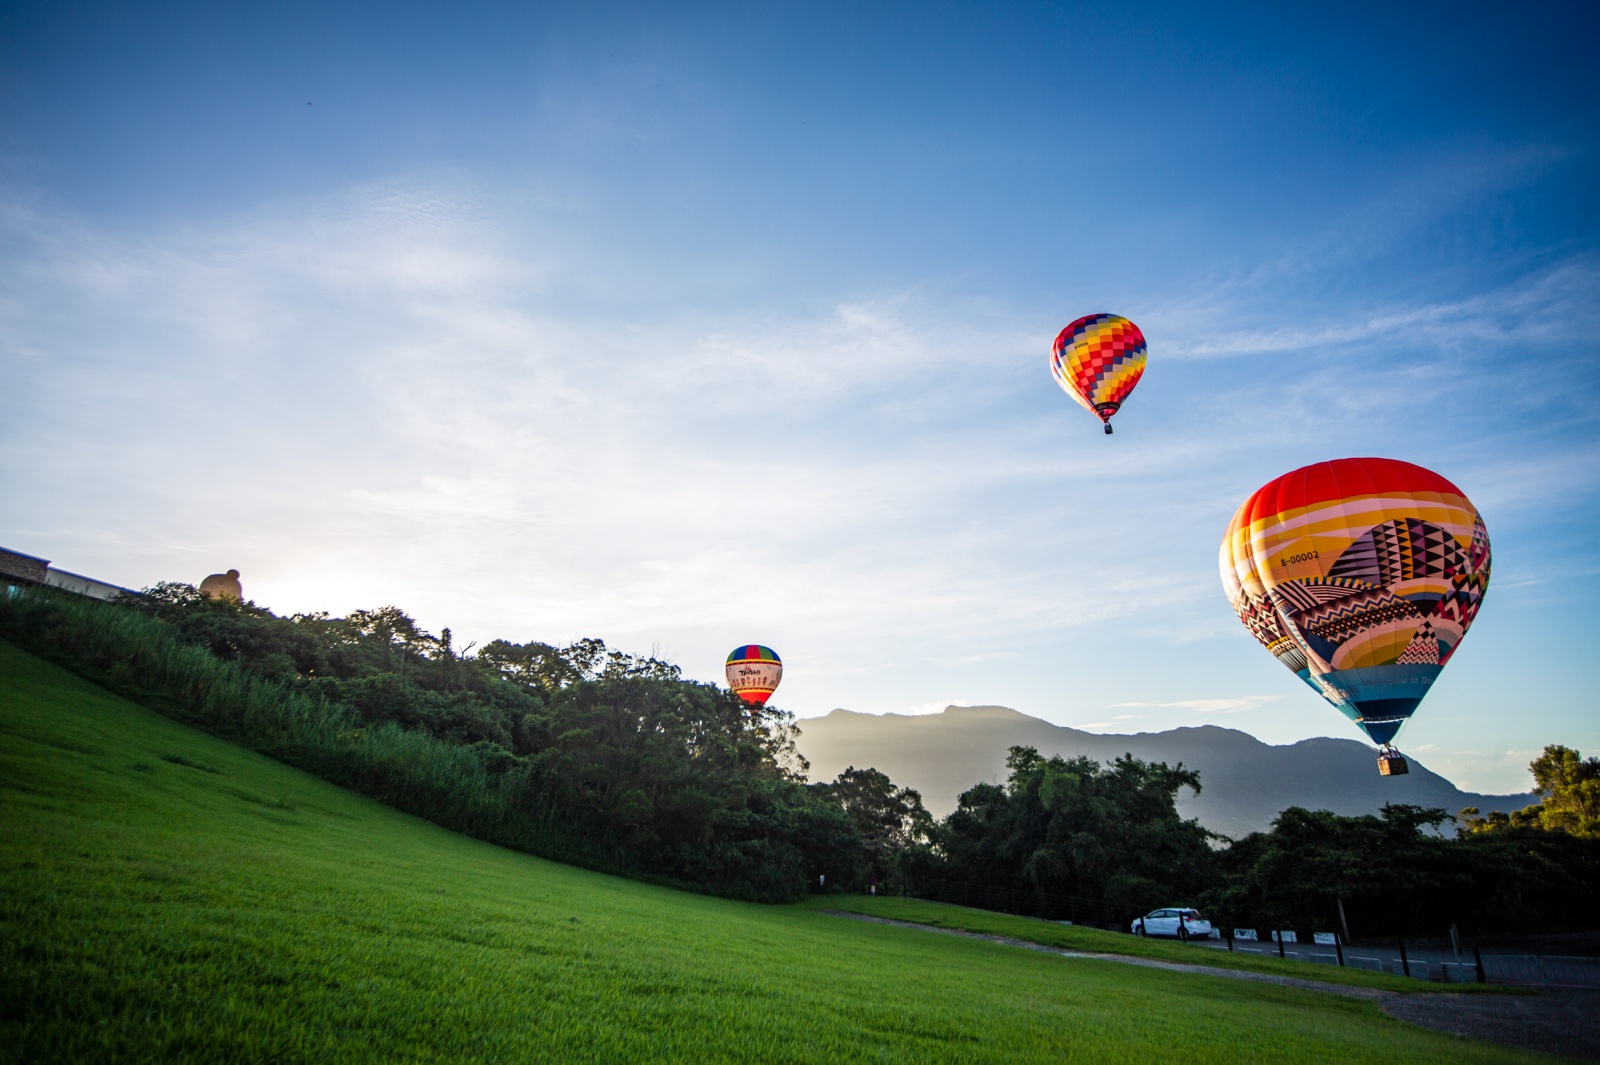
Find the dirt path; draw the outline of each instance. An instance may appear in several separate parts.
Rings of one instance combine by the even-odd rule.
[[[1325,992],[1374,1001],[1390,1016],[1410,1023],[1460,1035],[1489,1040],[1523,1049],[1600,1061],[1600,991],[1553,989],[1536,994],[1458,994],[1420,991],[1410,994],[1199,964],[1180,963],[1123,955],[1067,950],[1003,936],[936,927],[840,911],[821,911],[839,917],[982,940],[1053,954]]]

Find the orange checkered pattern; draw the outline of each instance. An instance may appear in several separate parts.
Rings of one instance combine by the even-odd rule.
[[[1107,312],[1079,318],[1060,332],[1052,348],[1052,372],[1059,385],[1084,407],[1106,422],[1115,414],[1142,376],[1147,358],[1146,340],[1140,329],[1130,320]]]

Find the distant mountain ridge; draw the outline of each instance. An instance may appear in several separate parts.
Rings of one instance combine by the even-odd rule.
[[[1104,762],[1128,752],[1143,760],[1183,764],[1200,772],[1203,792],[1197,797],[1185,788],[1179,799],[1180,810],[1212,830],[1235,837],[1265,828],[1288,805],[1349,815],[1378,812],[1386,801],[1444,808],[1453,815],[1466,805],[1486,810],[1516,810],[1536,800],[1534,794],[1490,795],[1464,792],[1408,754],[1410,774],[1400,777],[1380,777],[1371,748],[1355,740],[1316,738],[1281,746],[1268,745],[1241,731],[1210,725],[1128,735],[1090,733],[1053,724],[1001,706],[951,707],[931,715],[872,715],[837,709],[824,717],[800,720],[799,749],[812,764],[812,780],[830,780],[848,766],[877,767],[897,784],[917,788],[929,810],[941,817],[955,808],[959,794],[979,782],[1004,782],[1006,750],[1013,745],[1033,746],[1045,755],[1088,756]]]

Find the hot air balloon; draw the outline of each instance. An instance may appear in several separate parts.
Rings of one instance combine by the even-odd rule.
[[[779,655],[769,647],[752,644],[738,647],[728,655],[725,672],[729,687],[742,699],[758,708],[765,704],[781,680],[783,669]]]
[[[1057,383],[1079,403],[1103,421],[1106,435],[1112,433],[1110,420],[1139,381],[1146,363],[1146,341],[1140,329],[1130,320],[1107,312],[1078,318],[1059,333],[1052,347],[1051,368]]]
[[[1444,477],[1408,462],[1379,458],[1351,458],[1311,465],[1281,476],[1254,492],[1237,511],[1222,540],[1219,563],[1224,588],[1240,620],[1264,647],[1382,746],[1379,769],[1387,775],[1407,772],[1406,763],[1392,750],[1392,741],[1455,652],[1479,609],[1490,578],[1491,552],[1485,524],[1463,492]]]

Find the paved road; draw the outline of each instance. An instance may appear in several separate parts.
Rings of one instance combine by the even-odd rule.
[[[1460,1035],[1484,1039],[1524,1049],[1600,1061],[1600,990],[1578,989],[1545,990],[1534,994],[1454,994],[1441,992],[1408,994],[1197,964],[1170,962],[1138,957],[1067,950],[1002,936],[960,931],[837,911],[822,911],[838,917],[984,940],[1053,954],[1299,988],[1371,1000],[1395,1019]]]
[[[1343,945],[1344,961],[1347,966],[1404,975],[1408,965],[1413,978],[1475,983],[1479,979],[1476,961],[1470,947],[1457,955],[1446,947],[1408,945],[1404,963],[1397,946],[1387,945]],[[1511,954],[1492,949],[1483,953],[1484,974],[1489,983],[1600,989],[1600,958]],[[1338,965],[1338,952],[1334,945],[1285,943],[1284,956],[1292,959]],[[1276,957],[1278,944],[1235,940],[1235,951]],[[1225,941],[1195,942],[1196,946],[1216,950],[1227,950]]]
[[[1413,947],[1407,945],[1407,959],[1414,975],[1420,978],[1438,979],[1442,967],[1448,967],[1453,975],[1460,974],[1465,982],[1476,981],[1474,959],[1470,949],[1458,957],[1448,950]],[[1342,946],[1346,965],[1394,973],[1403,973],[1403,967],[1398,947],[1383,945],[1346,945]],[[1330,944],[1284,943],[1284,956],[1290,959],[1338,965],[1338,948]],[[1278,957],[1278,944],[1235,940],[1234,951]],[[1195,946],[1224,951],[1228,949],[1225,941],[1196,941]]]

